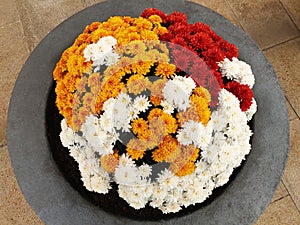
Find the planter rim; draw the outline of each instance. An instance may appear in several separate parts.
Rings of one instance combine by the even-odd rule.
[[[238,27],[217,13],[201,5],[183,0],[138,0],[111,0],[99,3],[83,10],[66,20],[49,33],[32,52],[23,67],[16,82],[9,105],[7,129],[8,146],[13,169],[22,192],[32,208],[45,224],[70,224],[74,225],[91,224],[203,224],[209,225],[224,224],[252,224],[264,210],[271,199],[280,181],[287,160],[289,149],[289,119],[285,103],[285,98],[274,70],[261,51],[250,37]],[[103,211],[83,198],[64,178],[52,157],[49,147],[46,132],[46,120],[45,116],[47,99],[53,81],[52,72],[63,51],[72,44],[75,39],[90,22],[107,20],[110,16],[121,15],[139,16],[146,7],[155,7],[167,13],[178,11],[186,13],[191,24],[198,21],[210,25],[215,32],[229,42],[235,44],[239,50],[239,58],[250,64],[256,79],[256,83],[253,89],[258,108],[254,120],[254,135],[252,139],[252,150],[239,173],[222,194],[209,204],[186,216],[159,221],[135,221],[131,219],[113,215]]]

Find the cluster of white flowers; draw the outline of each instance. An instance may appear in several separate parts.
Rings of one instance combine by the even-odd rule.
[[[119,136],[120,132],[130,132],[130,125],[132,120],[138,118],[139,113],[147,111],[151,105],[148,97],[141,95],[135,97],[134,99],[127,94],[122,92],[115,98],[110,98],[104,103],[103,112],[99,117],[89,115],[80,130],[81,136],[68,127],[65,118],[61,123],[62,130],[60,136],[62,144],[70,150],[70,154],[78,163],[84,185],[88,190],[100,193],[107,193],[111,187],[110,182],[115,181],[118,185],[118,192],[120,197],[127,201],[130,206],[136,209],[143,208],[148,202],[152,207],[160,209],[164,213],[172,213],[177,212],[183,207],[202,202],[209,197],[214,189],[227,183],[234,169],[239,166],[251,149],[250,140],[252,133],[247,123],[256,111],[257,107],[254,97],[251,106],[246,112],[241,112],[239,99],[224,88],[219,93],[219,104],[216,110],[212,112],[210,120],[206,126],[199,122],[188,120],[180,127],[176,135],[177,139],[181,145],[194,145],[200,149],[201,159],[195,163],[196,169],[192,174],[180,177],[166,169],[160,172],[157,177],[152,177],[152,166],[145,164],[139,166],[126,154],[119,156],[119,162],[111,177],[101,166],[100,157],[113,153],[113,148],[117,140],[122,141]],[[163,97],[161,105],[166,113],[172,114],[175,110],[184,111],[190,107],[190,97],[196,85],[192,78],[188,77],[175,76],[174,78],[167,81],[162,91]],[[88,45],[84,51],[84,56],[87,61],[92,60],[94,66],[98,69],[104,64],[108,66],[117,62],[119,56],[113,51],[117,41],[112,36],[101,38],[96,44]],[[231,62],[228,58],[218,64],[224,77],[253,87],[254,79],[250,66],[234,57]]]
[[[108,192],[111,187],[110,182],[109,174],[103,169],[99,165],[99,159],[95,157],[95,151],[88,146],[87,140],[80,136],[76,133],[69,127],[68,127],[65,118],[61,122],[61,126],[62,130],[60,134],[60,138],[63,146],[69,149],[70,154],[75,160],[78,163],[81,174],[81,180],[83,181],[84,185],[89,191],[93,191],[104,194]]]
[[[192,144],[199,148],[204,149],[208,148],[207,147],[210,143],[212,135],[212,127],[210,122],[207,126],[204,126],[201,122],[197,122],[192,120],[189,120],[183,124],[181,129],[178,132],[177,136],[176,136],[178,141],[183,145],[188,145]]]
[[[86,62],[92,60],[95,72],[100,70],[100,66],[103,65],[109,66],[113,65],[118,61],[120,57],[114,50],[117,43],[117,41],[114,37],[110,36],[107,36],[100,38],[98,42],[96,43],[90,44],[85,47],[83,54],[84,52],[84,57]]]
[[[197,161],[194,173],[183,177],[179,177],[173,174],[170,170],[166,169],[160,173],[156,179],[151,181],[151,166],[144,164],[138,167],[132,159],[126,155],[120,156],[119,163],[114,172],[114,180],[118,185],[118,192],[120,197],[127,201],[129,205],[136,209],[143,208],[149,202],[152,207],[160,209],[164,213],[171,213],[179,211],[182,207],[202,202],[211,195],[214,188],[221,186],[228,182],[230,176],[235,168],[239,166],[251,149],[249,142],[252,133],[247,123],[247,112],[242,112],[239,106],[239,100],[229,91],[222,89],[219,94],[219,105],[216,111],[212,113],[210,122],[206,127],[201,124],[191,120],[183,124],[177,136],[179,141],[186,145],[193,144],[201,149],[201,160]],[[133,101],[127,94],[121,93],[117,98],[108,100],[105,105],[105,112],[98,118],[92,116],[88,117],[83,129],[83,137],[78,136],[71,128],[67,127],[65,120],[62,121],[62,125],[61,140],[64,146],[69,148],[71,156],[78,162],[84,184],[88,190],[90,190],[101,193],[107,193],[110,187],[108,183],[112,181],[109,177],[108,173],[101,168],[99,161],[95,156],[95,152],[102,154],[111,153],[111,151],[105,152],[99,149],[99,143],[95,146],[88,142],[93,142],[93,136],[98,136],[97,129],[101,128],[101,136],[97,137],[102,140],[111,131],[109,138],[110,141],[114,133],[116,140],[116,128],[115,124],[138,113],[130,113],[136,111],[144,111],[148,108],[150,104],[144,96],[140,96]],[[101,121],[104,118],[109,119],[108,124]],[[106,118],[108,111],[110,116]],[[102,131],[107,132],[105,136]]]
[[[251,69],[250,65],[245,62],[234,57],[233,56],[232,61],[227,58],[226,58],[221,62],[218,63],[219,68],[220,66],[222,76],[229,78],[227,79],[232,79],[242,84],[244,84],[249,85],[251,89],[255,83],[255,79]]]
[[[166,84],[163,89],[163,95],[165,102],[167,102],[171,107],[176,108],[180,111],[183,111],[187,109],[190,105],[190,100],[189,98],[191,94],[193,89],[197,86],[191,77],[186,77],[176,76],[171,80],[169,80]]]

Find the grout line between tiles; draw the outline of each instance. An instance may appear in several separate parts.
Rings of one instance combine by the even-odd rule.
[[[297,116],[297,119],[300,119],[300,116],[295,109],[291,103],[287,96],[285,96],[287,102],[288,102],[296,116]],[[290,119],[290,121],[291,121],[291,120]]]
[[[242,29],[244,32],[245,30],[238,17],[235,11],[231,6],[228,1],[229,0],[224,0],[226,4],[227,6],[228,4],[228,6],[236,19],[236,20]]]
[[[291,194],[287,194],[269,203],[272,204],[285,198],[289,196],[292,198],[290,195]],[[299,212],[298,208],[297,209]]]
[[[280,42],[268,47],[260,49],[263,51],[265,51],[273,48],[278,46],[282,44],[284,44],[290,41],[296,40],[296,39],[300,38],[300,32],[299,35],[291,38],[287,40]]]
[[[300,30],[295,22],[293,18],[290,14],[288,10],[283,3],[282,0],[279,0],[279,2],[284,10],[285,10],[286,14],[288,15],[290,19],[293,23],[297,30],[300,32]]]
[[[282,182],[289,195],[290,196],[293,203],[299,213],[300,213],[300,210],[297,205],[295,201],[289,191],[285,184],[283,179],[282,178]]]

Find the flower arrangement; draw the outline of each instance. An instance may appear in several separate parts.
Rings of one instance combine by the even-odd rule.
[[[79,35],[72,46],[65,50],[53,73],[56,84],[56,105],[64,118],[61,123],[60,139],[64,147],[68,148],[70,154],[78,163],[83,183],[87,190],[105,194],[112,188],[111,182],[118,184],[118,193],[132,208],[139,209],[148,205],[159,209],[164,213],[174,213],[187,206],[202,202],[209,197],[214,189],[227,183],[234,169],[239,166],[251,149],[250,140],[252,132],[248,124],[256,111],[256,104],[252,90],[255,80],[250,65],[238,59],[238,49],[216,34],[209,26],[202,23],[189,24],[185,14],[177,12],[167,15],[156,8],[148,8],[137,18],[114,16],[103,22],[95,22],[86,27],[83,33]]]

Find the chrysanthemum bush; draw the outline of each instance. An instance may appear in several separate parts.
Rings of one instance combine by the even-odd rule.
[[[250,140],[252,133],[248,124],[257,109],[252,90],[255,81],[249,64],[238,59],[238,49],[220,37],[207,25],[201,23],[189,24],[185,14],[178,12],[167,15],[157,9],[145,9],[140,18],[114,16],[104,22],[96,22],[86,27],[84,31],[75,41],[73,45],[64,52],[54,71],[54,78],[56,82],[56,104],[63,117],[60,138],[63,146],[68,148],[71,155],[78,163],[83,183],[87,190],[104,194],[109,192],[112,182],[117,183],[119,196],[135,209],[143,208],[148,204],[154,208],[158,208],[164,213],[173,213],[192,204],[200,203],[209,197],[214,189],[227,183],[234,168],[239,166],[251,149]]]

